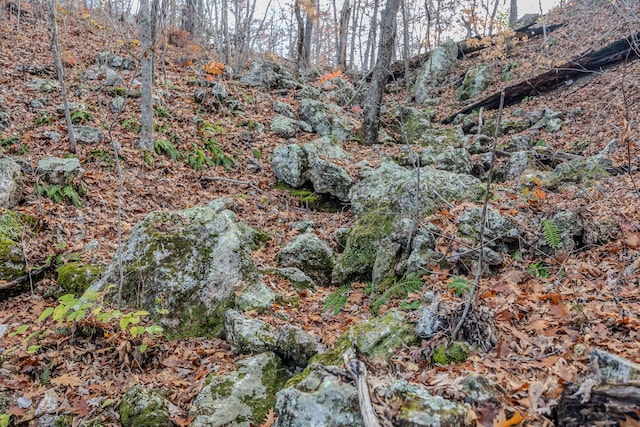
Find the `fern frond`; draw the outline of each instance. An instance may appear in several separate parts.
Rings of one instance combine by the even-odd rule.
[[[342,308],[347,301],[348,295],[352,290],[352,286],[348,284],[339,287],[336,291],[329,295],[325,301],[323,308],[323,313],[333,309],[333,314],[336,315],[340,312]]]
[[[370,304],[371,312],[376,315],[380,308],[380,307],[386,304],[392,299],[405,299],[410,292],[417,292],[422,288],[424,284],[421,278],[417,274],[412,273],[399,280],[395,280],[381,295],[371,301]]]
[[[559,247],[561,243],[560,233],[557,226],[553,220],[543,220],[542,223],[542,229],[546,244],[553,249],[555,249]]]

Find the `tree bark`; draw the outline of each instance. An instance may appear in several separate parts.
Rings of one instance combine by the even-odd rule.
[[[509,27],[512,29],[518,18],[517,5],[517,0],[510,0],[509,19]]]
[[[390,75],[389,68],[394,49],[396,33],[396,16],[399,8],[400,0],[387,0],[385,8],[383,12],[381,23],[381,34],[378,52],[378,58],[374,69],[369,92],[364,107],[364,119],[361,131],[362,143],[366,145],[371,145],[377,143],[379,130],[379,118],[382,96],[385,86]]]
[[[64,71],[59,48],[57,33],[57,26],[55,14],[55,0],[48,0],[47,4],[50,23],[51,37],[51,43],[52,53],[57,73],[58,81],[61,89],[61,93],[63,101],[65,120],[67,127],[69,142],[69,152],[76,153],[77,149],[69,108],[65,82],[64,79]]]
[[[153,48],[150,9],[149,4],[149,0],[141,0],[139,14],[140,30],[142,50],[141,67],[141,78],[142,82],[141,93],[141,135],[139,143],[140,148],[145,150],[154,151],[153,116],[153,103],[152,94],[153,72]]]
[[[338,53],[337,66],[340,71],[346,71],[346,56],[347,50],[348,30],[349,22],[351,11],[351,6],[349,0],[344,0],[343,6],[340,13],[339,28],[338,49]]]

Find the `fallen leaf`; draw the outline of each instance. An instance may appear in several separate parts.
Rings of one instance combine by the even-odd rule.
[[[64,374],[58,377],[50,379],[51,384],[61,386],[80,386],[84,383],[79,377],[67,374]]]

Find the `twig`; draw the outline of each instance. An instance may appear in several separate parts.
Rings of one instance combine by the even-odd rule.
[[[505,92],[503,91],[501,95],[496,127],[492,149],[492,154],[490,167],[488,173],[485,195],[483,205],[481,221],[479,233],[479,246],[478,264],[475,275],[474,282],[460,319],[455,328],[452,335],[455,340],[467,317],[475,296],[478,286],[483,267],[484,243],[484,232],[487,215],[491,181],[496,158],[496,149],[502,114],[504,104]]]
[[[356,384],[360,411],[363,421],[364,427],[380,427],[380,426],[371,401],[367,380],[367,373],[365,363],[355,357],[354,352],[349,351],[344,354],[344,360],[347,370],[354,380]]]
[[[265,192],[250,182],[221,177],[202,177],[201,179],[204,181],[221,181],[240,185],[244,185],[248,186],[252,188],[260,193],[264,193]]]

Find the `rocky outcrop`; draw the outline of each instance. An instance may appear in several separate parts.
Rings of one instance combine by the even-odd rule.
[[[413,87],[412,92],[417,102],[424,105],[435,104],[434,98],[439,91],[439,87],[445,80],[457,64],[458,46],[453,40],[449,39],[443,44],[434,49],[430,57],[423,65]]]
[[[11,158],[0,158],[0,208],[11,208],[17,205],[22,195],[22,183],[23,179],[22,170],[19,164]]]
[[[294,80],[292,75],[277,63],[273,61],[263,58],[257,58],[250,64],[248,69],[240,79],[240,82],[249,86],[257,87],[260,86],[270,89],[290,89],[299,87],[299,84]]]
[[[278,261],[285,267],[294,267],[298,268],[314,280],[314,282],[320,285],[330,285],[331,281],[331,276],[334,264],[333,251],[327,242],[323,241],[312,232],[308,232],[300,235],[292,242],[280,251],[277,257]]]
[[[345,141],[354,137],[353,128],[357,127],[357,123],[349,119],[345,111],[338,106],[311,99],[301,99],[299,107],[299,119],[309,124],[314,132],[331,138],[338,141]]]
[[[54,185],[67,185],[76,179],[80,179],[84,175],[84,170],[77,158],[66,158],[48,157],[40,160],[37,169],[37,173],[44,182]]]
[[[119,408],[121,425],[125,427],[150,426],[167,427],[172,427],[176,425],[171,421],[169,412],[163,396],[159,393],[153,390],[144,388],[140,385],[136,385],[127,390],[123,398]]]

